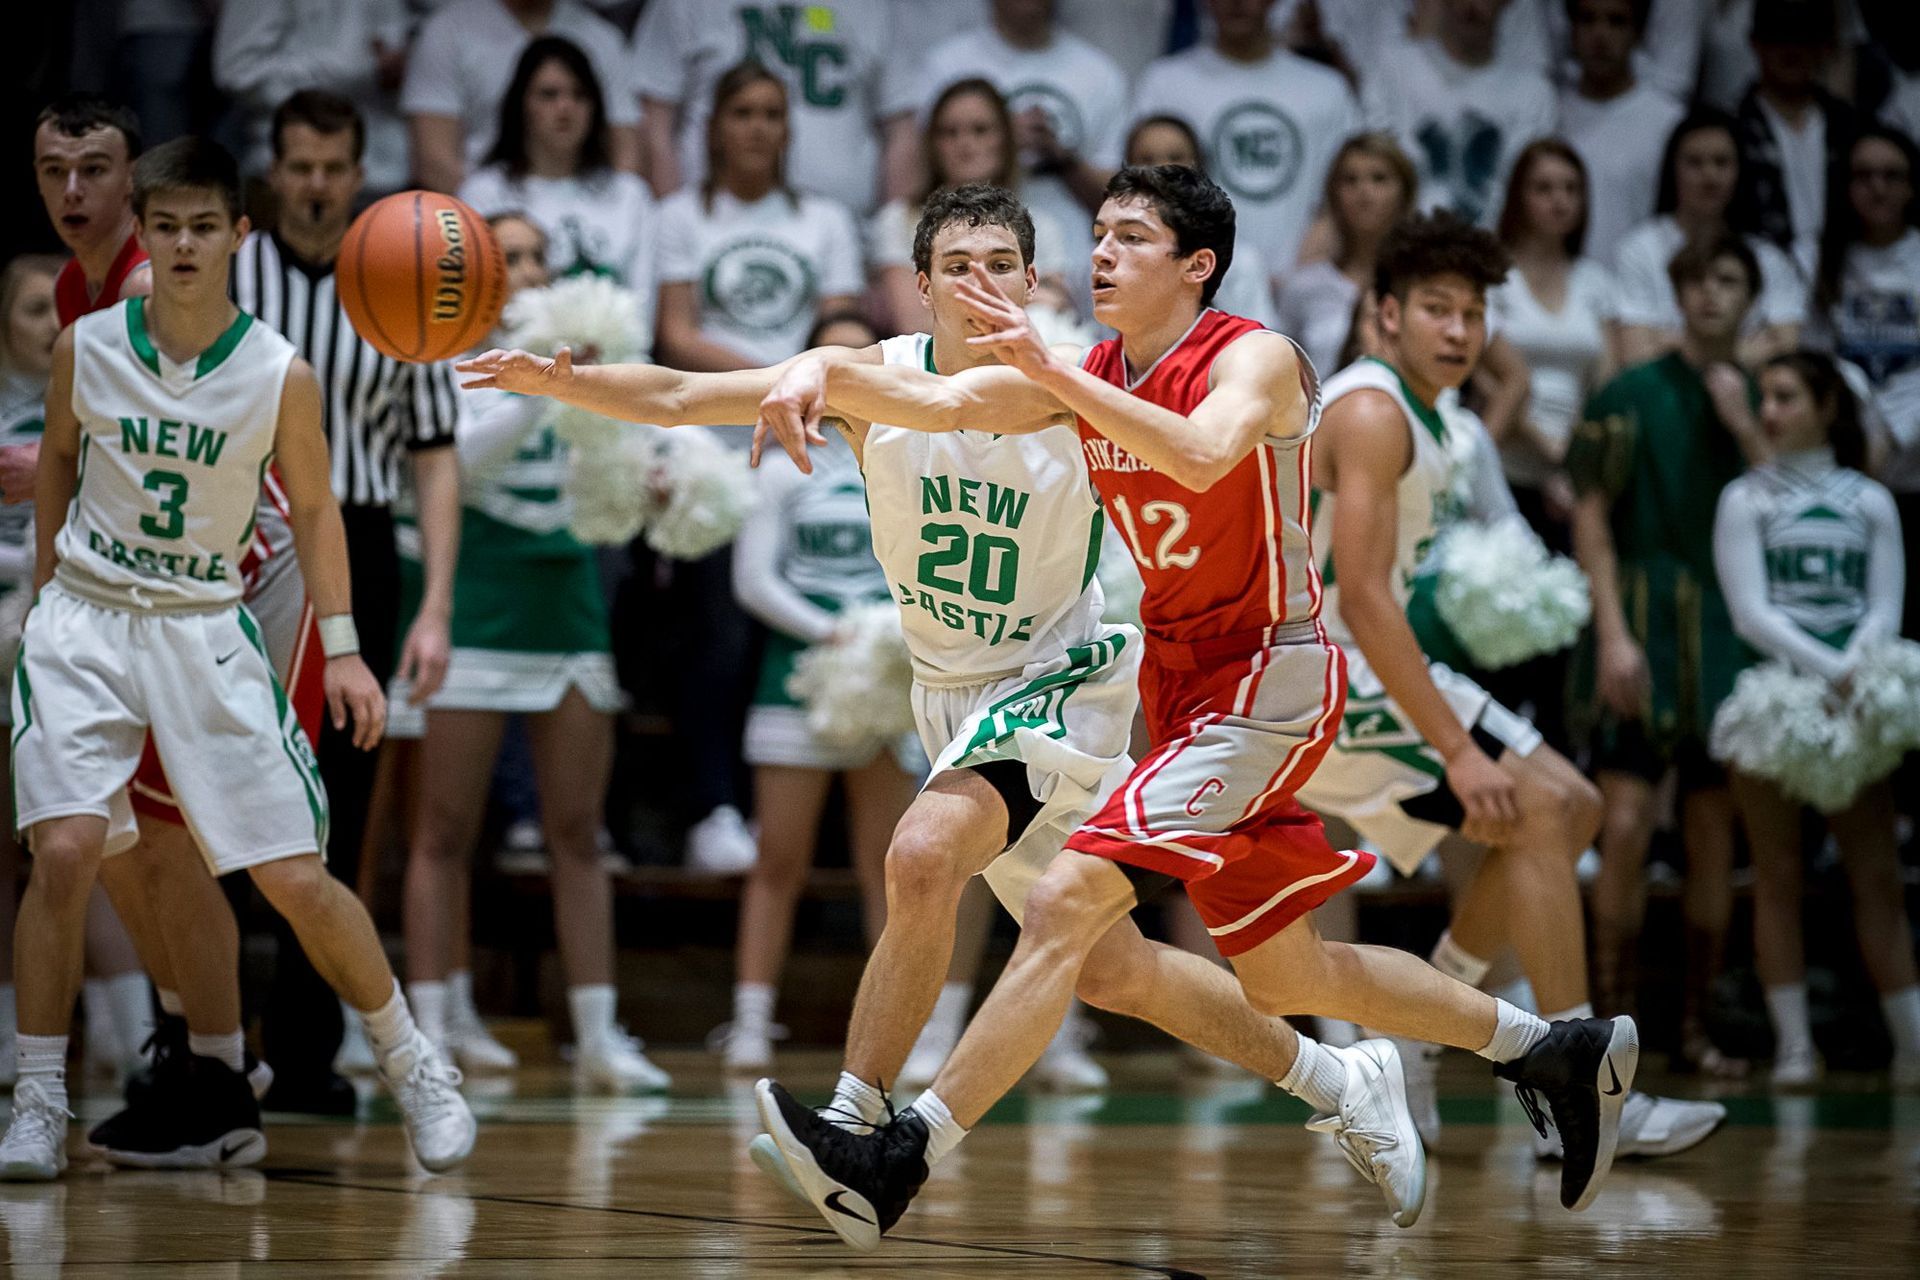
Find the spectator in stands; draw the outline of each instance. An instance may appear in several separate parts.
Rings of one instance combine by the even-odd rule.
[[[1645,910],[1645,862],[1655,822],[1656,785],[1675,770],[1686,862],[1687,954],[1681,1062],[1719,1073],[1735,1074],[1744,1066],[1722,1058],[1706,1036],[1707,993],[1718,974],[1731,907],[1733,812],[1724,774],[1706,753],[1710,721],[1745,660],[1712,565],[1712,512],[1723,488],[1766,451],[1749,407],[1753,383],[1733,362],[1740,322],[1761,284],[1758,263],[1745,240],[1725,230],[1711,239],[1690,242],[1672,259],[1671,274],[1686,326],[1677,350],[1621,373],[1589,401],[1566,460],[1575,489],[1574,548],[1592,587],[1598,717],[1593,766],[1606,804],[1599,846],[1603,865],[1593,898],[1596,1005],[1628,1011],[1637,1004],[1639,939]]]
[[[839,0],[807,5],[772,5],[744,0],[650,0],[630,43],[627,87],[642,105],[648,172],[655,194],[662,197],[708,179],[707,120],[716,85],[728,69],[743,61],[757,61],[786,86],[792,134],[791,159],[796,189],[838,201],[865,215],[878,205],[882,129],[901,135],[900,145],[909,145],[916,126],[906,114],[918,101],[891,110],[883,93],[895,17],[888,0]]]
[[[797,354],[819,316],[852,308],[863,286],[857,231],[847,209],[825,198],[797,193],[786,183],[787,93],[782,80],[757,63],[745,61],[720,76],[706,120],[706,169],[702,183],[666,198],[660,209],[657,356],[663,365],[715,372],[765,366]],[[743,796],[737,769],[749,684],[749,624],[733,598],[729,551],[724,549],[698,562],[672,564],[665,605],[680,622],[676,659],[685,667],[670,691],[687,771],[683,792],[697,821],[689,833],[689,861],[696,868],[719,873],[743,873],[754,859],[754,843],[741,818]],[[745,449],[748,435],[740,430],[730,441]]]
[[[1230,271],[1220,285],[1212,305],[1227,313],[1248,317],[1270,327],[1277,324],[1274,289],[1274,275],[1264,254],[1253,240],[1240,235],[1236,243]],[[1206,166],[1198,137],[1184,119],[1174,115],[1153,115],[1137,121],[1129,133],[1124,154],[1127,165],[1175,164],[1205,170]]]
[[[1649,0],[1568,0],[1573,57],[1579,68],[1578,81],[1560,91],[1559,133],[1579,154],[1591,179],[1584,253],[1599,262],[1610,263],[1621,237],[1653,214],[1660,180],[1660,145],[1685,113],[1678,99],[1637,79],[1633,55],[1646,32]]]
[[[1355,313],[1373,286],[1378,248],[1391,228],[1415,206],[1419,181],[1413,162],[1388,132],[1367,132],[1347,139],[1338,150],[1326,181],[1324,201],[1335,237],[1331,258],[1305,265],[1287,277],[1278,298],[1279,329],[1299,341],[1323,377],[1340,368]]]
[[[1630,71],[1636,84],[1656,91],[1682,106],[1694,98],[1708,18],[1707,10],[1716,0],[1632,0],[1635,8],[1643,11],[1636,22],[1637,32],[1631,54]],[[1549,73],[1569,83],[1581,74],[1578,44],[1576,5],[1565,0],[1543,0],[1540,7],[1548,25],[1551,44],[1560,63]]]
[[[1864,647],[1897,634],[1904,563],[1897,512],[1888,491],[1864,475],[1866,443],[1853,396],[1830,357],[1803,351],[1772,359],[1760,372],[1760,424],[1775,454],[1771,461],[1729,484],[1720,497],[1713,539],[1718,576],[1738,633],[1764,657],[1809,675],[1844,685]],[[1777,1037],[1772,1082],[1782,1088],[1811,1086],[1821,1069],[1811,1033],[1801,919],[1803,808],[1770,782],[1734,771],[1732,780],[1754,865],[1754,935],[1757,968]],[[1848,808],[1826,818],[1849,880],[1857,939],[1895,1047],[1892,1069],[1895,1086],[1920,1086],[1920,988],[1898,852],[1891,786],[1884,779],[1864,790]]]
[[[482,166],[462,184],[458,196],[486,218],[511,211],[523,212],[543,233],[549,271],[556,276],[590,272],[610,278],[639,295],[645,347],[652,346],[654,243],[658,214],[645,183],[637,175],[614,169],[605,95],[590,59],[578,45],[561,36],[542,36],[526,46],[502,103],[496,139]]]
[[[885,860],[892,834],[928,765],[911,734],[848,744],[823,739],[809,727],[807,711],[787,687],[803,652],[841,642],[846,612],[870,603],[892,610],[891,589],[872,551],[868,510],[858,457],[838,434],[814,455],[815,473],[809,478],[791,467],[762,467],[756,474],[757,499],[733,548],[733,584],[741,605],[769,629],[743,746],[753,770],[756,812],[776,819],[762,823],[757,858],[743,890],[737,936],[733,1018],[721,1035],[726,1069],[763,1075],[771,1066],[775,999],[790,942],[794,913],[816,851],[820,822],[837,776],[845,792],[847,845],[860,885],[866,936],[870,946],[885,924]],[[847,313],[822,319],[806,344],[869,347],[880,339],[861,316]]]
[[[1651,360],[1679,345],[1683,326],[1678,300],[1667,269],[1676,252],[1688,242],[1714,237],[1724,230],[1746,230],[1733,225],[1733,216],[1748,208],[1733,118],[1704,107],[1686,116],[1669,136],[1663,157],[1656,215],[1629,232],[1620,242],[1615,259],[1623,358],[1629,364]],[[1751,363],[1793,346],[1807,314],[1806,282],[1790,258],[1774,244],[1748,234],[1744,238],[1760,269],[1761,284],[1758,298],[1747,314],[1741,348],[1742,362]]]
[[[1280,279],[1293,269],[1305,233],[1316,211],[1336,149],[1358,127],[1358,104],[1340,73],[1293,53],[1276,41],[1267,24],[1274,0],[1208,0],[1215,29],[1212,41],[1154,61],[1143,74],[1133,99],[1134,118],[1166,113],[1189,121],[1203,140],[1207,171],[1234,197],[1238,231],[1233,273],[1246,272],[1240,248],[1254,246]]]
[[[241,158],[246,173],[263,174],[271,162],[271,117],[278,104],[301,88],[329,89],[355,100],[367,123],[365,163],[368,193],[377,196],[402,189],[409,179],[406,128],[398,111],[398,93],[407,58],[408,13],[404,0],[368,0],[346,5],[318,5],[297,0],[246,0],[221,6],[213,48],[213,77],[220,88],[233,96],[243,118],[246,146]]]
[[[574,1071],[580,1083],[605,1090],[663,1089],[671,1082],[616,1021],[613,904],[598,838],[613,754],[613,715],[623,703],[611,656],[607,617],[596,552],[571,536],[565,478],[569,451],[549,427],[553,402],[481,388],[465,390],[471,420],[458,441],[464,506],[451,628],[454,645],[445,683],[428,701],[424,747],[418,756],[420,798],[407,867],[405,917],[409,1001],[423,1032],[454,1051],[464,1068],[513,1065],[467,1007],[449,1009],[448,975],[467,969],[470,869],[507,716],[522,714],[528,729],[550,862],[552,904],[575,1039]],[[489,219],[511,261],[509,293],[549,282],[541,231],[523,215],[506,214]]]
[[[1101,202],[1106,181],[1119,164],[1127,116],[1127,81],[1113,61],[1088,41],[1061,28],[1055,18],[1055,0],[991,0],[991,24],[966,31],[934,46],[920,63],[921,106],[930,105],[946,86],[961,79],[985,78],[1006,97],[1019,141],[1022,165],[1031,176],[1026,203],[1075,236],[1065,251],[1075,270],[1073,284],[1078,302],[1089,303],[1090,221]]]
[[[1556,106],[1554,93],[1544,75],[1530,67],[1503,62],[1496,55],[1496,22],[1509,0],[1439,0],[1436,38],[1395,44],[1361,59],[1362,103],[1368,127],[1391,132],[1416,161],[1423,208],[1447,207],[1463,218],[1490,225],[1501,207],[1507,173],[1520,148],[1531,139],[1554,132]]]
[[[1836,15],[1833,0],[1756,0],[1751,37],[1760,70],[1758,80],[1742,99],[1737,114],[1742,160],[1756,202],[1756,232],[1790,254],[1806,278],[1814,274],[1829,192],[1845,188],[1849,146],[1858,126],[1853,108],[1817,83],[1818,74],[1835,52]]]
[[[1004,99],[988,80],[973,78],[950,84],[933,103],[923,136],[925,183],[911,200],[892,200],[871,219],[866,233],[870,280],[885,306],[889,327],[900,333],[924,329],[929,321],[920,294],[912,254],[913,237],[924,201],[937,191],[970,182],[987,182],[1018,192],[1025,187],[1012,120]],[[1036,266],[1044,280],[1062,282],[1076,266],[1067,257],[1068,233],[1042,211],[1034,211]]]
[[[1906,563],[1920,563],[1920,228],[1920,204],[1914,184],[1920,161],[1914,142],[1899,131],[1871,124],[1854,140],[1844,196],[1836,200],[1828,216],[1814,289],[1813,331],[1818,341],[1865,374],[1873,416],[1886,433],[1880,477],[1894,490],[1906,536]],[[1920,580],[1908,578],[1904,633],[1920,636]]]
[[[590,56],[603,86],[624,84],[621,55],[624,40],[618,29],[578,0],[445,0],[419,29],[407,62],[400,103],[408,125],[413,179],[426,188],[452,193],[494,147],[501,106],[522,53],[531,40],[543,35],[565,35]],[[636,171],[639,159],[639,108],[627,93],[615,93],[606,99],[613,167]]]
[[[0,275],[0,446],[37,443],[44,427],[44,402],[55,340],[60,332],[53,285],[63,261],[55,255],[23,254],[12,259]],[[0,651],[11,653],[18,649],[26,593],[31,592],[35,555],[35,529],[32,503],[0,505],[0,602]],[[9,822],[0,829],[0,1085],[13,1083],[17,1029],[12,947],[20,871],[20,847]],[[9,767],[10,751],[0,745],[0,771]],[[0,722],[10,724],[10,703]]]

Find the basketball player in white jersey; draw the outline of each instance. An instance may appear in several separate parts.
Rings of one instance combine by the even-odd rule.
[[[821,1114],[858,1131],[885,1119],[884,1087],[894,1079],[934,1004],[952,951],[957,907],[968,878],[981,873],[1013,916],[1022,917],[1028,891],[1073,831],[1126,775],[1140,646],[1138,631],[1104,624],[1095,568],[1103,520],[1080,447],[1068,431],[1002,435],[988,429],[935,436],[879,423],[848,422],[843,429],[863,461],[876,555],[894,591],[915,673],[913,701],[923,745],[935,763],[929,781],[897,828],[887,858],[888,921],[863,974],[834,1101]],[[1255,1012],[1228,974],[1200,957],[1149,941],[1123,919],[1091,953],[1077,990],[1088,1003],[1149,1021],[1188,1043],[1278,1082],[1304,1042],[1284,1021]],[[966,342],[970,329],[954,292],[972,269],[986,271],[1019,301],[1035,286],[1031,219],[1013,195],[972,183],[929,200],[917,230],[915,255],[934,331],[836,355],[860,363],[949,375],[992,360]],[[490,352],[457,368],[505,390],[548,395],[616,417],[668,424],[750,422],[782,368],[706,375],[635,365],[574,369],[566,352],[551,361],[522,352]],[[1425,1175],[1418,1137],[1398,1095],[1398,1071],[1358,1048],[1326,1051],[1341,1086],[1316,1126],[1360,1154],[1355,1167],[1385,1189],[1395,1218],[1407,1226],[1419,1212]],[[762,1168],[794,1187],[792,1171],[764,1136],[752,1148]]]
[[[1326,627],[1347,652],[1349,691],[1334,747],[1298,793],[1304,805],[1343,819],[1401,872],[1409,876],[1451,829],[1487,847],[1485,857],[1430,958],[1433,966],[1473,986],[1511,945],[1548,1021],[1590,1017],[1582,904],[1573,865],[1598,832],[1600,793],[1524,719],[1500,705],[1472,680],[1424,657],[1405,610],[1416,580],[1441,529],[1463,515],[1451,430],[1435,406],[1438,395],[1465,382],[1485,346],[1485,290],[1506,276],[1508,258],[1492,234],[1443,214],[1404,220],[1382,246],[1376,285],[1382,358],[1364,357],[1328,380],[1313,462],[1320,527],[1331,527],[1330,558],[1323,551]],[[1617,1155],[1671,1155],[1704,1140],[1726,1115],[1720,1104],[1656,1098],[1636,1091],[1607,1101],[1619,1130]],[[1433,1046],[1400,1042],[1412,1110],[1430,1145],[1438,1133]]]
[[[262,474],[277,459],[288,499],[295,547],[322,627],[328,711],[366,749],[378,743],[384,717],[383,697],[357,653],[341,520],[332,492],[317,382],[287,342],[228,301],[229,261],[245,231],[233,158],[216,145],[189,136],[148,152],[134,168],[134,212],[153,265],[154,293],[81,318],[57,343],[36,492],[38,600],[27,619],[13,685],[16,821],[35,857],[18,924],[20,1068],[11,1123],[0,1145],[0,1179],[50,1181],[67,1165],[64,1063],[85,902],[104,853],[134,835],[126,788],[150,729],[182,812],[214,871],[246,870],[344,998],[362,1012],[417,1158],[429,1169],[451,1168],[470,1152],[475,1128],[452,1070],[414,1025],[363,906],[324,870],[327,806],[307,741],[266,656],[258,625],[242,605],[238,562],[253,537]],[[248,779],[247,803],[231,803],[237,777]]]

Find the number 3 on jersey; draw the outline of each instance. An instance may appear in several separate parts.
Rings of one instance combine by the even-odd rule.
[[[1190,513],[1182,504],[1165,500],[1152,500],[1141,505],[1138,524],[1125,497],[1116,495],[1106,500],[1129,548],[1137,562],[1144,569],[1191,569],[1201,556],[1198,545],[1180,546],[1190,524]],[[1140,530],[1143,525],[1150,530],[1164,524],[1151,555],[1147,554]]]
[[[157,470],[146,473],[142,487],[159,495],[158,515],[142,515],[138,525],[147,536],[162,539],[177,539],[185,528],[185,514],[183,508],[189,493],[189,481],[179,473],[166,470]]]

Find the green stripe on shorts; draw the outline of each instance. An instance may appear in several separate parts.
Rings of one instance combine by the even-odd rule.
[[[330,823],[324,784],[320,780],[310,744],[306,743],[304,732],[291,712],[289,701],[274,669],[271,659],[250,613],[243,606],[236,609],[236,616],[245,636],[260,656],[266,668],[272,688],[283,750],[302,782],[313,819],[318,852],[325,855]]]

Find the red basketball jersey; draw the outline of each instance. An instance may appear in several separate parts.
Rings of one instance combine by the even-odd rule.
[[[1309,542],[1310,433],[1318,418],[1318,386],[1309,361],[1296,347],[1303,388],[1309,402],[1309,434],[1295,440],[1266,439],[1204,494],[1178,484],[1080,421],[1083,448],[1094,485],[1143,576],[1142,621],[1150,636],[1183,644],[1244,635],[1250,648],[1270,643],[1277,628],[1318,618],[1323,591]],[[1119,339],[1104,340],[1086,352],[1083,369],[1156,405],[1186,416],[1209,394],[1212,363],[1234,340],[1263,327],[1251,320],[1207,308],[1181,340],[1138,378],[1129,377]]]
[[[70,259],[61,269],[55,283],[57,317],[63,329],[82,316],[111,306],[121,300],[121,291],[129,274],[148,261],[148,256],[138,243],[137,236],[130,234],[111,266],[97,297],[90,297],[84,273],[77,259]]]

